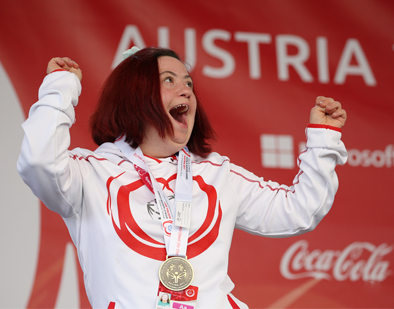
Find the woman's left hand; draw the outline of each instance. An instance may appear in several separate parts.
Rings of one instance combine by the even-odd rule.
[[[316,106],[311,110],[310,117],[310,123],[315,124],[328,125],[339,128],[342,128],[345,124],[347,117],[346,111],[342,108],[341,103],[331,98],[328,98],[323,96],[319,96],[316,100]]]

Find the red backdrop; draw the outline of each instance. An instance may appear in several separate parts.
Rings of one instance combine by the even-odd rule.
[[[348,121],[343,131],[343,139],[349,151],[349,163],[337,168],[340,184],[338,193],[332,210],[313,233],[286,239],[267,239],[236,231],[231,249],[229,274],[236,285],[234,294],[253,308],[384,308],[394,307],[393,251],[394,241],[393,173],[394,167],[394,105],[392,92],[394,79],[394,2],[381,0],[315,1],[202,0],[193,2],[148,0],[143,1],[127,0],[98,1],[94,0],[14,0],[0,2],[0,60],[17,93],[25,115],[37,98],[38,88],[44,76],[47,63],[53,56],[68,56],[77,61],[83,70],[83,90],[77,110],[77,121],[72,130],[72,147],[95,148],[88,131],[88,119],[94,107],[101,85],[117,60],[117,51],[134,45],[169,46],[185,57],[191,65],[197,92],[219,137],[214,150],[229,157],[234,162],[266,178],[290,185],[298,169],[293,164],[305,137],[304,131],[311,108],[317,95],[331,96],[340,101],[348,113]],[[71,240],[61,218],[41,206],[41,229],[36,274],[26,303],[28,308],[54,308],[58,293],[66,245]],[[287,140],[286,149],[268,149],[261,141],[263,136]],[[81,282],[80,289],[80,307],[89,307]],[[265,161],[267,153],[276,154],[277,161]],[[5,113],[8,102],[1,102]]]

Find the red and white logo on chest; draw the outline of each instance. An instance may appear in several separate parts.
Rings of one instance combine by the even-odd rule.
[[[107,188],[107,211],[112,221],[114,229],[123,242],[132,250],[144,256],[158,260],[166,260],[166,251],[164,241],[158,241],[154,239],[144,227],[139,225],[131,210],[132,199],[130,199],[130,194],[144,186],[143,180],[139,179],[131,183],[127,183],[126,173],[122,173],[117,176],[108,178],[106,186]],[[192,180],[198,184],[199,194],[203,194],[208,204],[206,208],[206,215],[200,227],[193,234],[189,236],[188,242],[187,253],[188,258],[192,258],[199,255],[211,246],[217,238],[222,217],[222,211],[220,203],[217,199],[217,194],[216,190],[212,185],[206,184],[201,176],[194,176]],[[171,191],[169,183],[177,178],[175,174],[167,179],[157,178],[158,183],[163,185],[163,188]],[[119,182],[126,182],[126,185],[119,184]]]

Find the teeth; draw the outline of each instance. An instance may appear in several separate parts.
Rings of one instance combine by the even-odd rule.
[[[181,113],[185,112],[189,109],[188,105],[184,104],[179,104],[181,105],[175,106],[176,107],[172,108],[172,111],[177,111],[175,112]],[[179,109],[181,110],[178,110]]]
[[[181,104],[176,106],[170,110],[170,113],[173,118],[179,122],[185,123],[185,120],[183,116],[182,115],[188,111],[189,107],[189,106],[185,104]]]

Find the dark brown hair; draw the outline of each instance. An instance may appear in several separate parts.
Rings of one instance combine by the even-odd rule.
[[[164,56],[169,56],[181,61],[178,55],[172,50],[161,48],[148,47],[139,51],[121,62],[113,71],[106,80],[101,91],[96,109],[90,120],[92,136],[96,144],[100,145],[106,142],[113,142],[122,134],[126,134],[126,140],[134,149],[142,143],[147,125],[151,125],[156,128],[160,136],[164,138],[168,134],[173,134],[172,124],[163,106],[160,91],[160,84],[158,63],[157,58]],[[205,158],[212,151],[211,141],[215,139],[215,133],[196,95],[197,106],[193,130],[187,145],[191,152]]]

